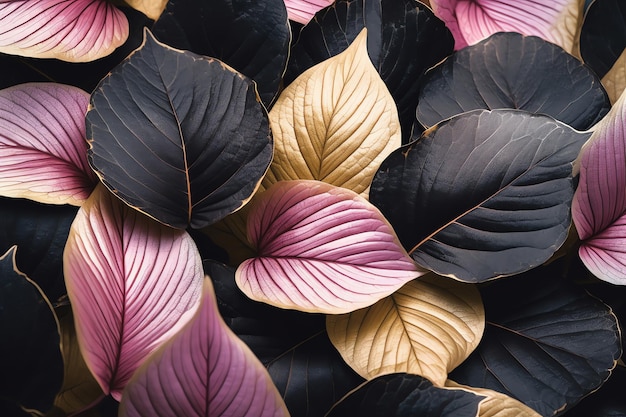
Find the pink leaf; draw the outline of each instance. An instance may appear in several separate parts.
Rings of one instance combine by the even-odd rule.
[[[211,281],[207,279],[205,283],[203,303],[195,318],[173,338],[152,355],[133,377],[123,394],[119,413],[119,417],[162,416],[259,417],[280,417],[289,415],[284,403],[265,368],[249,349],[226,325],[219,314]]]
[[[599,278],[612,283],[626,285],[626,96],[622,95],[612,109],[594,129],[592,136],[583,148],[579,157],[580,178],[578,187],[575,193],[572,208],[573,220],[580,238],[582,240],[579,252],[580,257],[589,270]]]
[[[285,4],[287,9],[289,19],[305,25],[309,22],[318,11],[333,4],[335,0],[285,0]]]
[[[251,208],[248,219],[248,238],[258,251],[258,257],[244,261],[237,270],[236,277],[237,284],[250,298],[284,308],[333,314],[349,312],[372,304],[395,291],[407,282],[423,274],[402,247],[391,226],[377,209],[366,200],[352,191],[316,181],[280,181],[263,193]]]
[[[114,398],[119,399],[123,388],[134,372],[151,352],[181,328],[193,315],[199,305],[204,275],[200,257],[193,241],[186,232],[166,227],[130,208],[99,186],[81,208],[71,228],[64,254],[64,271],[68,293],[74,312],[78,341],[86,363],[105,393],[111,393]]]
[[[78,88],[54,83],[32,83],[18,85],[0,91],[0,195],[17,198],[28,198],[42,203],[80,205],[89,195],[97,183],[97,178],[89,166],[87,159],[87,143],[85,137],[85,115],[89,102],[89,95]]]
[[[0,53],[40,58],[55,58],[72,62],[88,62],[108,55],[125,42],[129,34],[129,24],[125,15],[112,4],[104,0],[0,0]]]
[[[578,17],[582,9],[582,4],[580,0],[553,0],[547,1],[525,0],[430,0],[431,5],[436,15],[443,20],[454,36],[456,50],[476,43],[497,32],[516,32],[528,35],[534,35],[561,46],[569,52],[573,46]]]

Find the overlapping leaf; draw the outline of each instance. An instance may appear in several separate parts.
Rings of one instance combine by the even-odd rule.
[[[333,4],[335,0],[284,0],[288,13],[289,19],[305,25],[309,22],[318,11]]]
[[[250,298],[281,307],[311,312],[334,313],[346,313],[372,304],[395,291],[407,282],[423,274],[406,254],[390,225],[376,208],[354,192],[317,181],[281,181],[263,193],[251,208],[248,223],[248,238],[257,248],[258,256],[243,262],[236,271],[237,284]]]
[[[287,417],[289,414],[279,394],[262,365],[245,344],[230,331],[218,313],[215,296],[210,280],[205,280],[203,302],[196,316],[173,338],[156,352],[137,372],[125,390],[120,406],[120,417],[144,416],[149,415],[196,416]]]
[[[449,372],[466,359],[479,343],[484,327],[484,311],[478,290],[471,286],[432,274],[410,282],[388,297],[365,309],[358,310],[346,315],[328,315],[327,322],[329,337],[348,364],[368,380],[382,374],[404,372],[421,375],[439,386],[443,386]]]
[[[525,274],[495,282],[482,291],[487,322],[483,338],[479,346],[466,361],[452,372],[450,378],[464,385],[492,389],[514,397],[544,416],[550,416],[565,412],[584,397],[599,388],[608,377],[621,354],[620,335],[616,318],[609,307],[583,290],[562,279],[555,268],[537,268]]]
[[[126,0],[125,3],[129,5],[135,9],[140,11],[153,20],[157,20],[161,15],[165,9],[168,2],[168,0]]]
[[[427,73],[422,83],[417,111],[417,120],[423,125],[428,127],[457,114],[476,109],[516,108],[539,114],[546,114],[579,130],[589,129],[609,111],[610,103],[599,78],[591,70],[577,59],[557,46],[538,37],[509,32],[495,34],[473,45],[458,51]]]
[[[0,6],[0,52],[10,54],[40,58],[54,58],[74,62],[87,62],[109,55],[112,51],[126,41],[129,31],[129,26],[125,15],[112,4],[102,0],[2,0]]]
[[[626,130],[624,124],[626,117],[626,96],[622,95],[611,111],[595,129],[589,141],[582,150],[579,161],[580,178],[572,206],[573,220],[582,243],[579,250],[579,255],[589,270],[600,279],[616,284],[626,284],[626,251],[624,244],[626,237],[626,195],[624,191],[626,184]]]
[[[85,123],[84,119],[88,104],[89,95],[78,88],[52,83],[34,83],[15,86],[0,91],[0,195],[11,197],[28,198],[42,203],[80,205],[89,195],[97,181],[87,162],[87,143],[85,139]]]
[[[103,80],[92,96],[90,109],[87,115],[87,136],[90,140],[89,161],[107,187],[125,202],[163,223],[179,228],[201,228],[240,208],[255,191],[271,160],[272,142],[267,115],[256,94],[253,82],[217,60],[173,49],[157,42],[147,30],[144,45]]]
[[[540,2],[533,0],[520,0],[513,2],[506,0],[431,0],[431,4],[436,15],[442,19],[453,33],[455,40],[455,49],[459,50],[466,46],[471,45],[497,32],[516,32],[528,35],[535,35],[560,46],[568,52],[573,52],[577,34],[578,24],[582,19],[584,0],[555,0],[548,2]]]
[[[310,69],[285,89],[270,112],[270,121],[275,143],[274,159],[263,182],[266,188],[279,181],[302,179],[318,180],[366,194],[375,171],[387,155],[400,145],[401,138],[396,107],[384,83],[371,63],[367,54],[367,31],[363,30],[346,51]]]
[[[549,117],[513,110],[476,110],[451,118],[426,131],[420,139],[394,152],[381,166],[372,183],[370,198],[395,228],[403,245],[417,263],[440,274],[471,282],[479,282],[528,270],[545,262],[566,239],[571,221],[570,209],[574,188],[572,164],[589,134],[579,132]]]
[[[119,400],[123,388],[133,373],[150,353],[185,324],[192,316],[200,301],[203,273],[200,257],[191,237],[185,232],[164,226],[129,208],[100,186],[80,209],[70,231],[63,259],[67,289],[74,313],[78,340],[86,363],[105,393]]]
[[[461,388],[479,395],[486,397],[480,404],[478,417],[540,417],[540,414],[518,401],[502,393],[488,389],[465,386],[458,384],[453,381],[448,380],[445,387],[457,388]]]

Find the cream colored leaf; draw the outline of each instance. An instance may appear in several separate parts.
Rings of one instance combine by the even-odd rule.
[[[482,396],[486,397],[480,404],[478,417],[541,417],[541,415],[521,402],[505,394],[488,389],[471,387],[459,384],[449,379],[446,383],[446,387],[457,389],[463,389]]]
[[[483,305],[478,291],[475,286],[458,282],[431,273],[408,283],[392,295],[367,308],[343,315],[332,315],[327,317],[327,331],[332,342],[347,363],[364,378],[371,379],[379,375],[397,372],[404,372],[421,375],[431,380],[435,385],[443,386],[449,372],[461,363],[477,346],[482,336],[485,320]]]
[[[303,73],[282,92],[269,114],[275,144],[274,159],[263,182],[266,188],[277,181],[301,179],[318,180],[349,189],[367,197],[370,183],[381,162],[395,149],[401,145],[400,127],[395,103],[386,86],[370,60],[367,51],[367,32],[364,28],[351,45],[342,53],[326,60]]]
[[[626,87],[626,48],[621,54],[613,66],[601,80],[602,84],[605,88],[609,97],[611,104],[614,104],[619,98]]]
[[[160,16],[164,10],[167,4],[168,0],[126,0],[126,3],[133,8],[140,11],[153,20],[157,20]]]

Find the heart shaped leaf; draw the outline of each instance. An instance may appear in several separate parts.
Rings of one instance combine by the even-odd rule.
[[[476,44],[458,51],[428,72],[423,81],[417,108],[417,119],[422,125],[429,127],[443,120],[466,111],[477,109],[517,108],[533,113],[546,114],[579,130],[586,130],[599,121],[609,111],[610,103],[599,78],[591,70],[577,59],[557,46],[538,37],[509,32],[495,34]]]
[[[330,315],[326,318],[329,337],[346,362],[367,380],[382,374],[401,372],[416,374],[426,377],[436,385],[443,386],[450,371],[466,359],[479,343],[484,327],[484,311],[478,290],[473,286],[430,274],[410,282],[388,297],[367,308],[344,315]]]
[[[89,161],[107,187],[125,202],[163,223],[178,228],[201,228],[240,208],[255,191],[271,160],[272,142],[267,115],[256,94],[253,82],[216,60],[173,49],[157,42],[147,29],[143,46],[109,74],[92,95],[90,109],[87,115],[87,136],[90,140]]]
[[[423,274],[406,254],[390,225],[376,208],[354,192],[321,182],[300,180],[279,182],[263,193],[251,208],[248,223],[248,238],[256,246],[258,256],[243,262],[236,271],[236,281],[241,290],[252,299],[280,307],[310,312],[335,313],[346,313],[372,304],[395,291],[407,282]]]
[[[451,118],[426,131],[420,139],[396,151],[383,162],[372,183],[370,198],[392,224],[405,248],[417,263],[439,274],[470,282],[479,282],[528,270],[545,262],[566,239],[571,222],[570,209],[574,188],[572,164],[589,134],[579,132],[549,117],[515,110],[476,110]]]
[[[414,416],[427,417],[478,417],[479,404],[486,398],[462,389],[452,389],[436,387],[427,379],[417,375],[399,373],[384,375],[365,383],[345,397],[333,407],[326,417],[340,417],[352,415],[358,415],[372,417],[410,417]]]
[[[129,31],[129,26],[125,15],[112,4],[102,0],[2,0],[0,4],[0,20],[2,28],[0,35],[0,52],[36,58],[55,58],[72,62],[83,62],[92,61],[106,56],[126,41]]]
[[[129,208],[100,185],[79,211],[71,228],[63,259],[67,289],[74,313],[78,340],[86,363],[105,393],[119,400],[123,388],[133,373],[150,353],[177,331],[190,319],[199,305],[203,278],[201,259],[192,238],[185,232],[164,226]]]
[[[17,269],[15,261],[17,248],[15,245],[0,257],[0,330],[3,340],[0,344],[0,354],[3,359],[0,363],[0,411],[5,411],[9,408],[21,408],[45,412],[49,410],[63,380],[63,360],[61,354],[58,322],[50,303],[37,285]],[[3,415],[18,415],[11,412]]]
[[[277,390],[263,366],[245,344],[230,331],[218,313],[215,296],[210,280],[205,280],[203,302],[195,317],[179,333],[152,355],[148,361],[139,369],[125,390],[120,406],[119,417],[128,417],[152,415],[193,416],[289,417],[288,412]]]
[[[524,34],[537,36],[560,46],[568,52],[573,52],[576,40],[578,24],[582,20],[584,1],[578,0],[555,0],[548,2],[540,2],[533,0],[519,0],[513,3],[506,0],[430,0],[431,5],[436,15],[442,19],[450,29],[455,39],[455,49],[458,50],[478,42],[497,32],[516,32]]]
[[[535,269],[525,274],[495,282],[483,290],[487,324],[483,338],[477,350],[462,364],[451,373],[451,379],[465,385],[488,388],[514,397],[544,416],[554,415],[566,411],[585,396],[599,388],[608,377],[621,354],[620,335],[616,318],[610,308],[583,290],[562,279],[553,267]]]
[[[318,180],[366,194],[374,173],[385,157],[401,144],[400,128],[394,101],[367,55],[367,31],[363,30],[350,47],[344,52],[319,64],[302,75],[285,89],[270,112],[270,120],[275,142],[274,159],[263,182],[266,188],[279,181],[301,179]]]
[[[15,198],[26,198],[43,203],[80,205],[89,195],[98,181],[86,161],[87,143],[85,139],[85,114],[87,110],[89,95],[78,88],[54,83],[33,83],[17,85],[0,91],[0,195]]]
[[[622,95],[610,112],[594,129],[592,136],[581,152],[578,166],[580,171],[579,185],[574,196],[572,210],[574,223],[581,241],[579,254],[586,267],[598,278],[616,284],[626,285],[626,275],[624,271],[626,264],[626,250],[623,245],[626,240],[626,196],[624,192],[626,185],[626,129],[624,125],[626,118],[626,96]]]

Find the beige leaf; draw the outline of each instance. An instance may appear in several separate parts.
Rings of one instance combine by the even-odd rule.
[[[471,387],[459,384],[449,379],[446,383],[446,387],[458,389],[463,389],[472,393],[486,397],[480,404],[478,417],[542,417],[537,412],[519,401],[502,393],[487,389]]]
[[[621,54],[613,66],[609,71],[602,79],[602,83],[606,90],[610,100],[611,104],[614,104],[619,98],[626,87],[626,48]]]
[[[431,273],[408,283],[395,293],[370,307],[347,314],[327,316],[327,328],[330,339],[347,363],[358,373],[366,379],[389,373],[404,372],[421,375],[431,380],[435,385],[443,386],[449,372],[461,363],[477,346],[482,336],[485,320],[483,305],[478,291],[475,286],[454,281]]]
[[[133,8],[140,11],[153,20],[157,20],[164,10],[167,4],[168,0],[126,0],[126,3]]]
[[[263,182],[266,188],[280,180],[311,179],[350,189],[366,197],[373,177],[381,162],[395,149],[401,145],[401,134],[396,105],[386,86],[370,60],[367,51],[367,32],[364,28],[351,45],[342,53],[326,60],[303,73],[282,92],[269,114],[275,144],[274,159]]]

